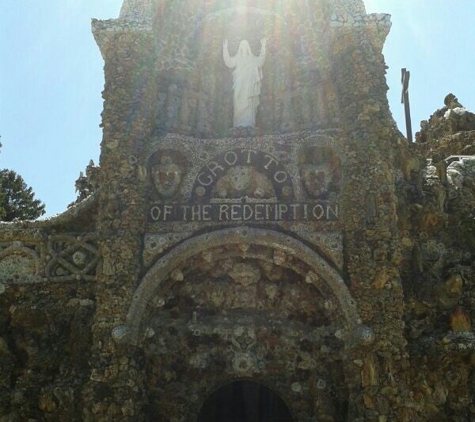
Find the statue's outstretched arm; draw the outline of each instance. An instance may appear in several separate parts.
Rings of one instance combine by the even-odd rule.
[[[235,58],[230,57],[228,47],[228,40],[225,40],[223,43],[223,55],[224,61],[227,67],[232,68],[233,68],[236,66],[236,62]]]

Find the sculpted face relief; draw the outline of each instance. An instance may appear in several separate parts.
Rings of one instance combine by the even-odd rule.
[[[171,199],[177,192],[182,179],[183,170],[176,164],[173,161],[170,157],[163,157],[160,163],[153,166],[151,170],[151,175],[154,187],[160,196],[165,199]]]
[[[320,198],[326,194],[331,180],[331,167],[327,164],[319,165],[309,164],[304,166],[301,170],[301,176],[303,183],[305,189],[310,198]]]

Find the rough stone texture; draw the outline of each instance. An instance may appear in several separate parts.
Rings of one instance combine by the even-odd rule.
[[[124,0],[118,19],[132,21],[150,21],[156,11],[167,2],[163,0]],[[325,6],[330,8],[335,13],[342,15],[365,15],[365,7],[362,0],[332,0],[326,2]],[[228,2],[215,2],[203,1],[203,7],[209,7],[211,3],[218,3],[210,7],[220,8],[230,7]],[[242,7],[250,4],[248,0],[238,0],[233,4]],[[280,0],[274,0],[275,6],[277,7],[287,2]],[[252,2],[253,6],[264,4],[265,9],[268,2],[260,2]]]
[[[358,422],[413,421],[473,421],[475,417],[475,338],[472,325],[475,317],[474,234],[475,187],[473,114],[463,110],[454,96],[447,96],[445,108],[425,122],[415,144],[409,145],[397,130],[389,111],[382,46],[391,24],[388,15],[366,15],[362,1],[268,2],[238,3],[194,1],[129,1],[125,1],[119,19],[93,22],[93,32],[105,61],[105,76],[102,153],[99,168],[91,164],[77,181],[78,201],[63,214],[46,221],[0,224],[0,421],[196,421],[202,405],[219,387],[242,379],[259,383],[280,395],[296,421]],[[231,78],[220,57],[222,40],[228,37],[231,50],[244,37],[254,46],[264,35],[269,41],[256,128],[232,128]]]
[[[401,272],[405,295],[405,311],[406,333],[410,363],[406,377],[411,380],[414,410],[428,420],[459,421],[472,420],[475,411],[473,367],[474,361],[474,335],[471,323],[474,319],[474,215],[475,203],[473,177],[475,134],[473,130],[474,115],[461,107],[456,98],[450,93],[445,100],[445,107],[435,112],[429,120],[421,123],[421,131],[416,135],[417,142],[401,150],[401,175],[398,183],[401,238]]]

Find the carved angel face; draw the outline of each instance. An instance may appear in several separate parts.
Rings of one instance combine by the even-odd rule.
[[[169,199],[176,195],[182,179],[183,172],[182,168],[174,163],[170,157],[164,157],[160,164],[154,165],[151,170],[151,176],[155,189],[160,196],[165,199]]]

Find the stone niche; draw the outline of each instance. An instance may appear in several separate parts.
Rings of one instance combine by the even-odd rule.
[[[328,63],[327,44],[329,39],[321,35],[328,24],[325,2],[317,2],[313,5],[307,5],[305,14],[297,2],[253,2],[252,6],[239,4],[231,6],[222,2],[206,7],[195,2],[176,1],[172,3],[164,3],[156,17],[155,30],[157,57],[156,65],[158,86],[156,115],[157,130],[206,137],[227,137],[233,125],[233,92],[232,70],[227,68],[223,59],[223,41],[228,39],[230,56],[236,54],[240,41],[247,40],[254,55],[259,55],[261,48],[260,39],[267,38],[267,52],[264,66],[260,102],[256,120],[257,133],[283,133],[301,130],[322,129],[335,126],[338,121],[338,105]],[[166,21],[162,21],[162,16],[167,16]]]

